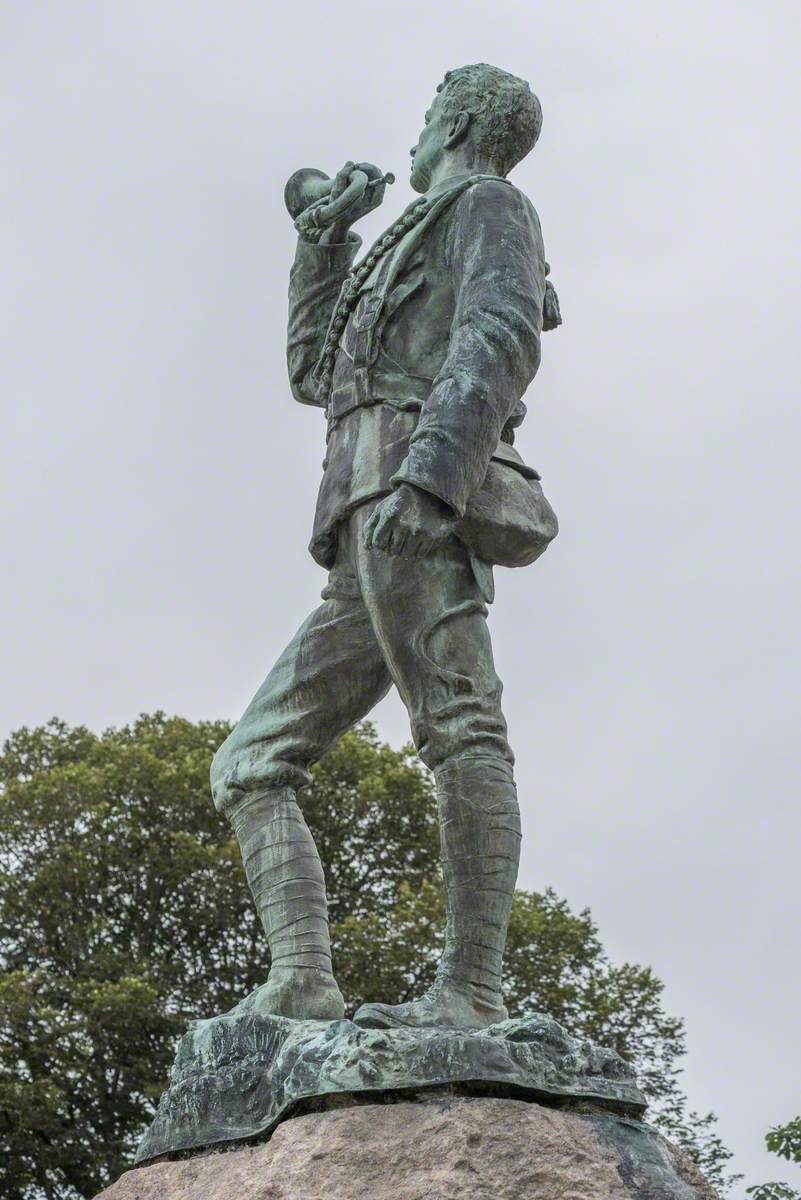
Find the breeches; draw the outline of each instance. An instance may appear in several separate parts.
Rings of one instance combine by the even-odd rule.
[[[377,501],[362,504],[340,527],[338,554],[319,607],[306,620],[267,677],[234,730],[217,752],[211,769],[215,807],[225,812],[246,793],[279,786],[302,787],[312,781],[308,768],[380,700],[394,682],[409,712],[413,739],[422,760],[432,771],[457,758],[488,757],[513,765],[501,703],[502,685],[495,672],[484,600],[467,551],[454,540],[423,559],[398,558],[363,546],[362,530]]]

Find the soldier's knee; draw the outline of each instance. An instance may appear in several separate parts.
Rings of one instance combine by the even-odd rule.
[[[466,753],[458,753],[448,756],[431,768],[437,777],[455,774],[460,774],[514,783],[514,757],[509,749],[504,753],[499,746],[490,750],[470,751]]]
[[[230,819],[245,795],[277,788],[291,788],[295,791],[310,784],[313,780],[305,760],[300,761],[283,739],[270,738],[255,744],[246,737],[238,736],[236,728],[217,751],[213,758],[210,773],[211,791],[215,808]]]
[[[468,759],[489,759],[505,763],[511,767],[514,763],[514,757],[506,735],[506,727],[501,715],[495,722],[486,720],[458,722],[451,727],[426,729],[416,743],[421,758],[427,767],[435,772],[453,762]]]

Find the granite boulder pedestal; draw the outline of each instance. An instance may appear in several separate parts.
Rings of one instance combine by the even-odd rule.
[[[451,1088],[385,1104],[370,1103],[296,1116],[281,1123],[267,1142],[142,1166],[125,1174],[96,1200],[719,1200],[688,1159],[640,1121],[592,1109],[552,1108],[533,1101],[459,1095]]]

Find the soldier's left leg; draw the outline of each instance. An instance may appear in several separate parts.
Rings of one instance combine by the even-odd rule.
[[[447,906],[445,946],[433,987],[419,1000],[403,1005],[364,1005],[357,1016],[360,1023],[372,1025],[449,1025],[484,1027],[507,1017],[501,996],[501,963],[519,861],[520,823],[511,752],[501,705],[502,685],[495,671],[484,599],[467,551],[455,541],[423,560],[397,558],[362,546],[361,531],[372,505],[359,509],[349,529],[362,595],[392,677],[410,713],[413,736],[421,758],[435,772]]]

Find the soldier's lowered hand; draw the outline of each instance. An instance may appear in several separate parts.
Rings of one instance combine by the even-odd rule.
[[[363,534],[364,543],[367,548],[377,549],[392,555],[410,558],[424,558],[450,536],[457,519],[453,513],[438,497],[406,483],[401,483],[391,494],[380,501],[366,523]]]

